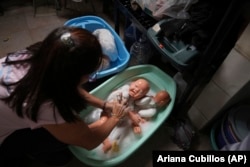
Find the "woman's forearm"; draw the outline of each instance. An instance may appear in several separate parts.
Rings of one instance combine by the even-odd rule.
[[[104,141],[112,130],[117,124],[119,122],[119,118],[114,117],[110,117],[107,121],[102,124],[102,126],[97,126],[90,128],[92,127],[87,126],[84,122],[80,121],[73,123],[54,124],[50,125],[43,125],[43,127],[49,131],[53,136],[62,142],[67,144],[79,146],[84,148],[90,150],[95,148]]]
[[[80,87],[79,92],[81,97],[85,99],[88,103],[88,104],[98,108],[104,108],[105,106],[105,101],[89,93],[85,90],[81,88]]]

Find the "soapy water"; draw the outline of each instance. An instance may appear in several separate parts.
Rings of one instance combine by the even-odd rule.
[[[90,152],[92,153],[88,155],[88,158],[98,160],[107,160],[116,157],[125,152],[128,148],[132,147],[133,144],[138,141],[143,137],[143,134],[147,133],[147,129],[148,129],[152,126],[154,122],[153,118],[144,122],[145,123],[140,123],[141,130],[141,134],[135,134],[130,119],[126,117],[114,128],[108,137],[112,144],[112,147],[108,152],[104,153],[103,148],[103,143],[102,143],[97,147]],[[98,120],[100,117],[102,110],[97,108],[93,109],[89,114],[84,117],[84,121],[88,124]],[[148,94],[148,95],[152,95],[154,94],[151,90]]]

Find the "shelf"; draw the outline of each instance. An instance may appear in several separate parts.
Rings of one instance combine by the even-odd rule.
[[[124,14],[129,21],[133,22],[138,29],[139,30],[144,33],[146,34],[148,28],[152,27],[156,22],[157,24],[157,20],[154,19],[148,15],[140,9],[139,9],[135,11],[132,8],[130,2],[130,0],[115,0],[115,30],[119,35],[119,24],[120,22],[119,17],[120,12]]]

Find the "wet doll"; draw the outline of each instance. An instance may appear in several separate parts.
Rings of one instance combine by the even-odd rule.
[[[117,89],[110,94],[107,99],[108,102],[112,102],[114,100],[122,101],[122,102],[127,104],[128,108],[129,108],[128,113],[133,112],[134,108],[134,102],[144,97],[148,92],[150,88],[150,84],[149,83],[146,79],[140,78],[136,80]],[[123,119],[116,127],[111,133],[107,139],[103,142],[103,150],[105,153],[111,150],[115,152],[119,151],[119,145],[121,142],[127,135],[131,130],[131,124],[137,124],[137,122],[133,123],[134,120],[132,118],[131,120],[129,116]],[[138,121],[138,119],[135,120]]]

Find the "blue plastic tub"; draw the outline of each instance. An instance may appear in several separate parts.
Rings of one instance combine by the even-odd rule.
[[[81,161],[86,164],[90,166],[97,167],[107,167],[119,165],[135,152],[137,149],[141,147],[143,143],[147,141],[162,124],[169,116],[174,106],[176,94],[176,84],[174,80],[168,75],[157,67],[152,65],[136,65],[138,66],[133,66],[126,69],[120,73],[110,78],[93,90],[90,93],[101,98],[105,99],[113,90],[138,78],[144,78],[148,80],[150,84],[150,88],[154,93],[160,90],[164,90],[168,91],[171,98],[171,102],[165,108],[161,108],[157,113],[156,117],[150,121],[153,121],[148,128],[145,133],[134,142],[130,142],[130,145],[124,149],[121,149],[120,153],[113,157],[103,159],[103,158],[99,156],[98,152],[96,149],[89,151],[80,147],[76,146],[69,146],[72,153]],[[95,109],[93,107],[89,107],[81,113],[82,120],[90,113]]]
[[[97,79],[105,77],[119,72],[123,70],[127,67],[130,57],[130,55],[127,50],[123,42],[119,36],[109,24],[101,18],[96,16],[84,16],[80,17],[74,18],[73,19],[66,21],[64,25],[66,26],[70,26],[83,28],[88,30],[92,32],[96,30],[97,29],[102,29],[104,28],[109,30],[114,37],[115,38],[115,42],[118,53],[118,57],[116,61],[112,62],[109,68],[101,71],[98,71],[95,76],[95,79]]]

